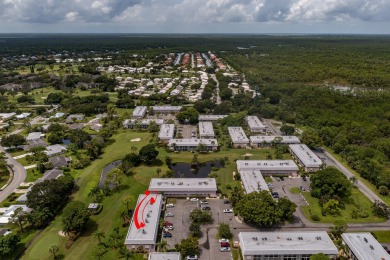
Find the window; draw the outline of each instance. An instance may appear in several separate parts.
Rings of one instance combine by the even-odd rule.
[[[297,260],[298,259],[297,255],[284,255],[283,258],[283,260]]]

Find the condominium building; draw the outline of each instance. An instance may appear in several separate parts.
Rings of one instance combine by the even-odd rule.
[[[252,133],[259,132],[266,132],[266,128],[263,124],[259,119],[257,116],[247,116],[246,119],[249,129]]]
[[[374,238],[372,234],[368,232],[359,232],[357,233],[344,233],[341,235],[343,243],[346,247],[346,252],[352,260],[390,260],[390,256],[378,241]]]
[[[208,121],[202,122],[204,121],[200,122],[199,123],[199,135],[201,139],[214,138],[215,138],[215,136],[212,122],[206,122]]]
[[[179,252],[151,252],[149,255],[148,260],[181,260],[181,256]]]
[[[220,120],[228,116],[229,115],[199,115],[198,120],[201,121],[215,121]]]
[[[250,141],[252,147],[258,148],[263,147],[268,147],[273,144],[299,144],[300,142],[299,138],[295,136],[277,136],[260,135],[256,136],[251,136],[249,137]]]
[[[146,129],[148,128],[151,122],[155,122],[157,125],[161,126],[164,122],[164,120],[162,119],[144,119],[140,120],[132,119],[125,119],[123,123],[123,127],[127,129],[136,129],[134,128]]]
[[[195,151],[198,147],[203,146],[204,150],[207,151],[214,151],[218,149],[218,143],[217,139],[197,139],[191,138],[193,139],[170,139],[168,143],[168,146],[170,150],[175,151]]]
[[[238,171],[260,171],[264,175],[271,175],[275,174],[288,175],[297,175],[299,169],[293,160],[237,160],[236,162]]]
[[[212,197],[216,197],[217,187],[216,182],[214,178],[152,178],[149,185],[149,191],[153,192],[157,192],[165,196],[172,197],[186,197],[191,196]]]
[[[175,114],[180,112],[182,108],[182,106],[153,106],[152,108],[154,113],[157,114]]]
[[[242,127],[228,127],[228,131],[234,147],[247,148],[249,145],[249,140],[244,131]]]
[[[243,259],[248,260],[309,260],[311,255],[322,253],[331,258],[332,258],[338,254],[338,250],[327,233],[324,231],[301,231],[297,232],[292,231],[288,232],[239,232],[239,238]]]
[[[293,145],[289,145],[290,150],[292,155],[296,160],[299,165],[303,167],[303,169],[307,172],[314,172],[320,170],[321,167],[323,163],[322,162],[320,158],[308,147],[304,144],[291,144]]]
[[[139,195],[136,208],[141,210],[135,210],[135,211],[129,228],[124,243],[127,249],[133,251],[137,250],[151,252],[155,251],[156,240],[158,232],[160,215],[162,207],[162,195],[150,193],[149,195],[143,194]],[[151,202],[153,197],[154,203]]]
[[[144,117],[147,111],[147,106],[136,106],[133,111],[132,114],[132,118],[139,119],[145,118]]]
[[[173,124],[162,124],[160,128],[159,135],[159,139],[164,141],[168,141],[174,137],[175,125]]]

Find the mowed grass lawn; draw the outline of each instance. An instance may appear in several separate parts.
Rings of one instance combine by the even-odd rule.
[[[113,193],[111,196],[105,198],[103,202],[103,211],[98,215],[92,217],[82,235],[70,249],[65,249],[66,239],[57,234],[61,229],[61,216],[58,216],[34,241],[26,251],[22,259],[53,259],[47,249],[53,244],[57,244],[60,248],[60,254],[65,255],[65,259],[88,259],[89,252],[97,242],[93,238],[92,234],[97,230],[105,232],[107,236],[116,227],[121,226],[122,220],[120,214],[124,209],[122,199],[132,193],[136,199],[140,193],[144,192],[149,183],[140,183],[135,181],[134,177],[125,177],[122,183],[120,192]],[[120,159],[126,154],[131,152],[130,147],[135,146],[139,148],[150,142],[151,135],[148,133],[122,131],[114,136],[115,142],[106,148],[104,153],[100,159],[96,160],[89,166],[81,171],[77,172],[76,178],[79,178],[77,184],[80,189],[73,195],[73,199],[88,203],[93,201],[87,196],[91,188],[99,182],[101,171],[103,167],[113,161]],[[103,259],[117,259],[116,252],[110,250]],[[141,142],[130,142],[136,138],[141,138]],[[128,228],[121,228],[121,232],[125,234]],[[135,207],[135,202],[130,206]]]
[[[333,223],[337,220],[341,220],[345,221],[349,223],[367,223],[382,222],[386,221],[386,219],[374,216],[372,212],[372,202],[363,194],[355,187],[352,191],[351,199],[355,200],[355,204],[361,206],[359,207],[370,215],[366,218],[362,218],[354,219],[351,217],[353,210],[357,208],[352,204],[346,204],[344,209],[341,210],[341,216],[334,216],[328,215],[322,217],[321,208],[318,203],[318,199],[311,196],[309,192],[301,192],[309,204],[309,206],[305,206],[301,207],[304,214],[308,220],[311,220],[311,215],[316,215],[320,217],[320,221],[316,222],[327,223]]]

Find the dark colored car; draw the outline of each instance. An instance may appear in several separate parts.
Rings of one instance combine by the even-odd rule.
[[[221,242],[221,247],[230,247],[230,244],[227,242]]]
[[[275,198],[279,198],[279,196],[278,192],[272,192],[272,197]]]
[[[172,236],[172,234],[168,232],[164,232],[166,233],[163,233],[163,237],[166,238],[171,238]]]
[[[224,204],[230,204],[230,201],[228,200],[224,200]]]
[[[202,207],[202,210],[210,211],[212,209],[208,206],[204,206],[206,207]]]

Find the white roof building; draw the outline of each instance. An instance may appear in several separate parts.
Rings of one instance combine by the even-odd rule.
[[[125,244],[128,250],[136,250],[139,246],[143,246],[145,250],[151,252],[155,250],[155,247],[159,224],[159,220],[162,206],[162,196],[158,194],[154,194],[150,193],[149,195],[144,194],[140,194],[138,198],[136,209],[140,209],[135,211],[130,226],[125,239]],[[145,225],[142,227],[136,225],[143,223]],[[153,197],[155,201],[152,205],[151,200]]]
[[[269,189],[266,182],[261,173],[259,170],[255,171],[250,171],[243,170],[239,171],[241,178],[242,183],[247,194],[248,194],[255,191],[257,192],[264,191],[269,191]]]
[[[134,119],[125,119],[123,123],[123,127],[128,128],[133,128],[137,125],[135,124],[139,124],[141,128],[147,128],[153,120],[157,125],[161,126],[164,122],[164,120],[162,119],[144,119],[140,120]]]
[[[174,137],[175,125],[173,124],[162,124],[160,128],[159,136],[158,134],[159,139],[164,140],[169,140],[173,138]]]
[[[199,122],[199,135],[201,139],[204,138],[215,138],[214,130],[213,127],[212,122],[207,122],[209,121],[204,122],[203,121]]]
[[[344,233],[341,235],[343,242],[348,247],[347,252],[353,260],[390,260],[390,256],[378,241],[374,238],[372,234],[368,232],[362,232],[360,233]]]
[[[265,173],[274,173],[295,172],[299,170],[299,168],[298,167],[293,160],[237,160],[236,162],[238,171],[260,171],[264,174]]]
[[[148,260],[181,260],[181,256],[179,252],[151,252],[149,255]]]
[[[63,152],[67,151],[67,148],[61,145],[57,144],[53,145],[47,146],[45,151],[44,152],[48,157],[52,156],[63,153]]]
[[[242,127],[228,127],[229,134],[233,144],[236,146],[242,146],[247,147],[245,146],[249,145],[249,140],[246,135]]]
[[[260,135],[256,136],[251,136],[249,137],[250,141],[253,146],[258,146],[265,143],[268,144],[273,143],[271,142],[277,141],[282,144],[299,144],[300,142],[299,138],[295,136],[277,136],[271,135],[273,136],[263,135]]]
[[[44,134],[41,133],[43,132],[32,132],[31,134],[30,132],[26,138],[27,141],[37,140],[42,138],[43,136],[44,138]]]
[[[220,120],[228,116],[229,115],[199,115],[198,120],[201,121],[215,121]]]
[[[191,151],[196,150],[200,143],[201,144],[205,145],[208,151],[213,150],[217,150],[218,148],[218,143],[217,139],[198,139],[192,138],[190,139],[170,139],[168,143],[168,147],[169,146],[171,150],[184,151]]]
[[[16,115],[17,120],[18,119],[24,119],[30,116],[32,114],[30,113],[22,113],[18,115]]]
[[[7,208],[0,208],[0,213],[2,213],[2,215],[0,215],[0,225],[5,225],[9,223],[11,221],[12,217],[17,209],[21,207],[22,211],[29,213],[33,210],[24,205],[12,205]]]
[[[215,196],[217,191],[217,186],[216,182],[214,178],[160,178],[152,178],[149,185],[149,191],[161,193],[167,196],[179,196],[184,197],[197,195],[200,196]]]
[[[240,245],[244,259],[254,259],[250,256],[274,255],[276,259],[284,259],[282,258],[276,258],[277,256],[290,255],[296,259],[309,259],[310,255],[321,253],[330,256],[334,256],[338,254],[338,250],[328,235],[325,231],[302,231],[296,232],[290,231],[288,232],[240,232],[238,236],[239,236]],[[298,257],[307,257],[309,258],[295,258]]]
[[[182,106],[153,106],[152,108],[154,113],[179,113],[182,108]]]
[[[135,118],[143,118],[145,115],[147,111],[147,106],[136,106],[132,113],[132,117]]]
[[[304,144],[290,144],[289,147],[294,157],[297,159],[298,163],[304,167],[306,171],[312,171],[319,170],[322,164],[322,162],[320,158],[308,147]]]
[[[13,112],[11,113],[0,113],[0,118],[4,120],[10,119],[11,118],[15,116],[17,114]]]
[[[266,127],[263,124],[259,119],[257,116],[247,116],[246,118],[248,125],[249,128],[251,132],[264,132],[266,131]]]

